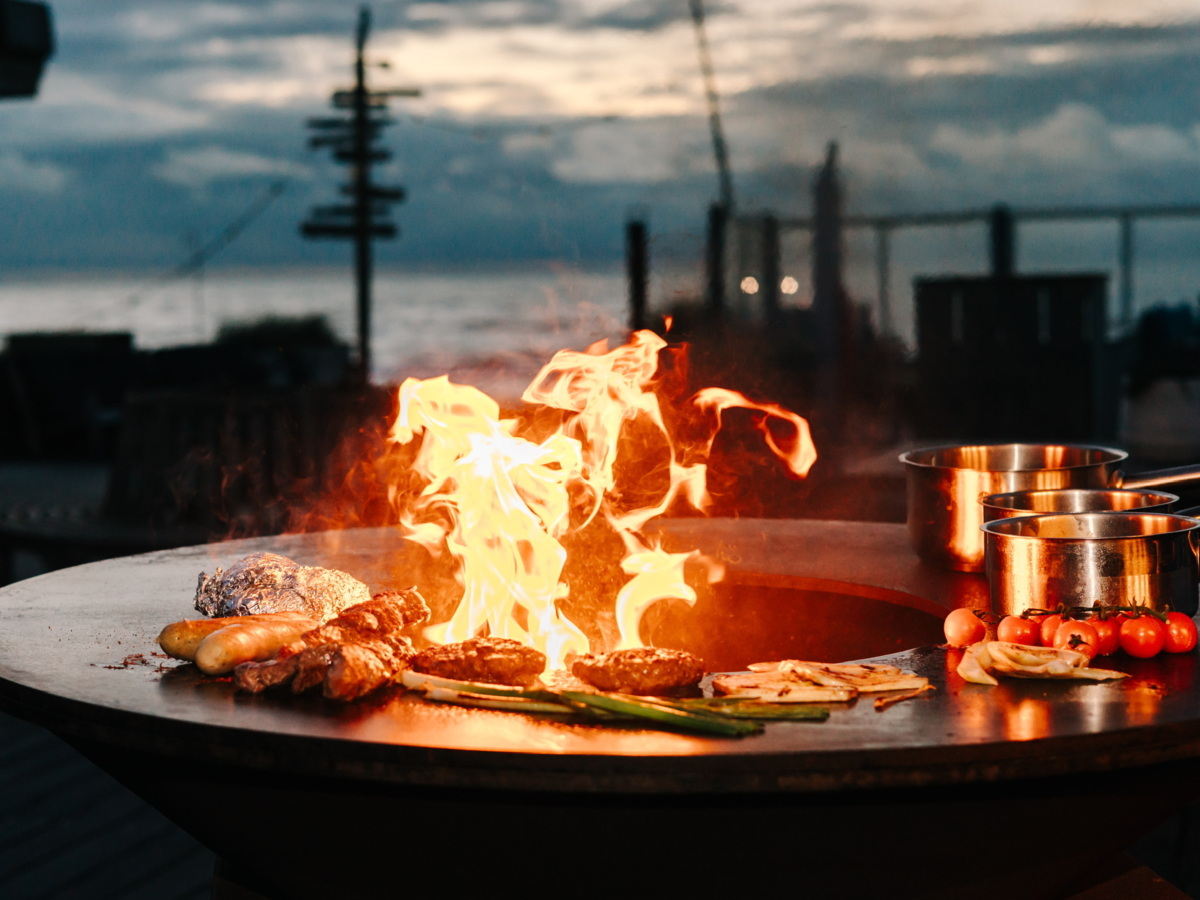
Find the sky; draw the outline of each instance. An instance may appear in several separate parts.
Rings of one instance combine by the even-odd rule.
[[[830,142],[838,142],[847,213],[866,215],[984,208],[1199,203],[1200,192],[1200,8],[1182,1],[1035,0],[705,0],[705,25],[739,213],[808,216],[813,173]],[[358,5],[324,0],[51,0],[57,46],[34,100],[0,100],[0,198],[9,230],[0,244],[0,274],[37,270],[170,270],[207,244],[213,266],[345,264],[347,244],[302,240],[297,227],[314,205],[335,203],[347,169],[306,144],[308,118],[331,115],[330,94],[350,84]],[[395,157],[376,171],[379,183],[404,186],[408,200],[391,211],[402,237],[375,245],[379,263],[447,268],[531,260],[619,266],[628,219],[647,221],[656,260],[696,253],[718,187],[706,98],[688,0],[382,0],[371,5],[370,85],[420,89],[420,97],[393,99],[383,143]],[[1111,265],[1115,229],[1093,226],[1022,231],[1019,264],[1090,269]],[[1179,261],[1200,236],[1200,219],[1139,230],[1139,265],[1157,272],[1164,295],[1195,297],[1193,275]],[[982,232],[965,230],[905,238],[924,267],[984,264]],[[852,241],[852,257],[866,270],[869,251]]]

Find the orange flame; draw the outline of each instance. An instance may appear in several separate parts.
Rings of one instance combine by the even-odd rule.
[[[458,562],[463,595],[451,619],[426,631],[434,642],[459,641],[482,632],[517,639],[543,650],[554,667],[591,648],[583,628],[562,613],[567,590],[561,576],[568,556],[561,540],[599,520],[621,537],[626,555],[620,567],[630,578],[611,601],[622,647],[641,646],[637,627],[644,610],[661,598],[694,602],[697,594],[684,580],[684,565],[697,554],[670,554],[653,545],[641,529],[680,500],[701,511],[711,503],[706,487],[707,459],[723,410],[736,406],[764,413],[757,425],[769,446],[798,477],[806,474],[816,458],[806,420],[774,404],[758,404],[733,391],[709,387],[694,396],[689,405],[716,420],[700,446],[680,447],[668,428],[655,389],[659,356],[668,343],[651,331],[637,331],[626,344],[610,351],[604,341],[581,351],[560,350],[539,372],[521,398],[533,410],[556,415],[558,424],[547,436],[527,421],[503,417],[498,403],[476,388],[453,384],[444,376],[428,380],[408,379],[399,387],[399,409],[389,437],[402,445],[421,440],[412,465],[425,485],[416,497],[394,496],[407,537],[435,553],[450,552]],[[628,424],[648,423],[668,457],[668,484],[657,501],[634,509],[622,509],[616,466]],[[771,428],[772,421],[792,429],[792,437],[782,442]]]

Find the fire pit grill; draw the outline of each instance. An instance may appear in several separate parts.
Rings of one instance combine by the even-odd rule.
[[[0,590],[0,703],[62,736],[215,850],[247,884],[288,896],[321,896],[333,886],[359,892],[414,878],[410,859],[399,876],[387,861],[415,841],[433,865],[454,866],[465,836],[471,857],[507,876],[529,866],[571,877],[572,849],[617,843],[624,863],[674,853],[709,862],[704,841],[751,836],[761,884],[788,884],[796,866],[825,866],[849,833],[861,836],[873,865],[837,870],[841,897],[895,886],[896,880],[940,866],[948,897],[969,887],[979,897],[1036,874],[1048,897],[1200,793],[1190,760],[1200,754],[1200,692],[1193,655],[1135,663],[1134,677],[1119,685],[1028,683],[989,689],[960,683],[946,651],[930,646],[890,655],[894,662],[931,678],[938,691],[880,712],[862,700],[821,724],[778,723],[752,739],[722,740],[632,729],[602,728],[430,704],[398,692],[344,707],[313,697],[250,695],[149,656],[163,624],[189,615],[196,575],[260,549],[354,572],[375,590],[418,582],[421,563],[390,528],[249,540],[159,552],[57,572]],[[684,520],[662,526],[669,541],[727,558],[742,592],[773,591],[778,604],[841,596],[850,604],[826,630],[857,630],[867,642],[896,626],[936,634],[944,608],[986,603],[986,586],[978,576],[934,571],[911,558],[901,525],[842,522]],[[1058,855],[1033,854],[1021,871],[984,874],[962,861],[961,815],[974,821],[971,840],[1001,839],[1030,816],[1069,812],[1073,822],[1099,820],[1113,791],[1125,794],[1121,825]],[[711,889],[746,868],[735,860],[723,875],[700,869],[649,876],[646,883]],[[1125,770],[1099,791],[1069,773]],[[696,615],[737,617],[737,607],[718,601]]]

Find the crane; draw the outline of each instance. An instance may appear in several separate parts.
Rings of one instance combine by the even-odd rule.
[[[719,184],[719,203],[726,215],[731,215],[734,207],[733,190],[727,147],[721,121],[714,72],[705,27],[705,14],[702,0],[689,0],[691,15],[695,29],[701,70],[705,85],[711,134]]]

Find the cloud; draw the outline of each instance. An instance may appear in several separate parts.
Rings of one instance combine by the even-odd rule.
[[[989,172],[1034,164],[1056,168],[1094,165],[1099,159],[1110,155],[1111,143],[1107,122],[1096,109],[1079,104],[1066,104],[1056,109],[1053,114],[1029,127],[1012,130],[997,128],[980,131],[951,124],[940,124],[930,138],[929,147]]]
[[[1146,165],[1177,164],[1200,166],[1200,145],[1196,140],[1196,131],[1182,132],[1157,123],[1138,126],[1112,128],[1110,136],[1113,148],[1125,159]]]
[[[581,129],[571,134],[565,151],[554,156],[551,162],[552,172],[563,181],[584,184],[608,183],[625,185],[667,182],[677,178],[712,168],[712,156],[708,146],[693,129],[680,128],[679,123],[671,119],[656,122],[614,123]]]
[[[569,3],[561,3],[556,0],[432,0],[408,4],[403,11],[404,28],[435,32],[450,29],[479,29],[494,30],[526,25],[544,25],[560,22],[571,7]]]
[[[811,174],[829,140],[840,142],[850,210],[879,213],[1009,202],[1154,202],[1185,194],[1196,184],[1200,135],[1193,86],[1200,81],[1200,19],[1192,0],[1096,1],[1055,6],[1042,0],[905,0],[705,0],[706,22],[739,204],[807,215]],[[373,86],[418,86],[424,96],[394,101],[382,143],[396,154],[378,179],[405,184],[410,200],[396,211],[405,236],[380,248],[395,259],[438,259],[479,252],[515,257],[556,247],[621,246],[621,217],[634,202],[647,208],[657,231],[700,231],[717,182],[704,91],[687,0],[373,0],[369,56],[392,67],[369,70]],[[150,235],[182,233],[187,223],[228,221],[237,215],[253,182],[287,176],[299,182],[270,211],[284,224],[271,233],[268,219],[229,254],[282,263],[345,252],[344,246],[298,242],[294,225],[312,204],[329,203],[347,173],[323,152],[305,151],[305,118],[330,115],[329,94],[350,80],[358,5],[301,0],[52,0],[59,43],[37,100],[5,109],[8,157],[0,158],[0,181],[13,190],[58,189],[62,197],[39,205],[23,245],[7,254],[25,266],[69,239],[72,253],[103,242],[107,257],[144,247]]]
[[[576,27],[595,27],[635,31],[655,31],[678,22],[690,20],[690,15],[687,4],[678,0],[629,0],[587,18]]]
[[[44,78],[38,97],[32,103],[17,110],[12,118],[24,126],[9,133],[9,139],[24,146],[56,146],[155,139],[185,131],[196,131],[212,125],[210,110],[189,105],[178,98],[160,98],[144,91],[128,91],[105,76],[54,68],[52,63]]]
[[[152,174],[160,180],[195,190],[206,188],[214,182],[251,176],[277,176],[307,178],[312,174],[308,168],[286,160],[262,156],[254,153],[233,151],[217,146],[207,146],[192,150],[169,149],[164,160],[152,168]]]
[[[17,192],[41,195],[60,195],[71,179],[71,174],[63,168],[52,163],[32,161],[17,153],[0,154],[0,188]]]
[[[1078,173],[1091,180],[1104,173],[1168,163],[1200,166],[1200,151],[1193,133],[1182,132],[1159,124],[1115,125],[1093,107],[1075,103],[1063,105],[1041,121],[1013,131],[994,129],[984,132],[973,131],[949,125],[940,126],[931,137],[930,147],[986,172],[1036,169],[1055,174]]]

